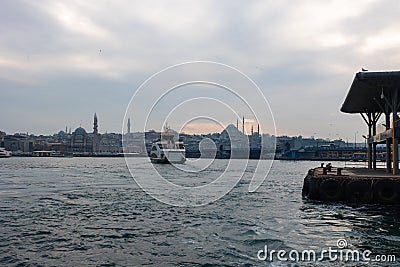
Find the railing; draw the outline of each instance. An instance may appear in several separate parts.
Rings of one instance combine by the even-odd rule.
[[[166,141],[162,141],[157,143],[160,147],[162,149],[184,149],[183,143],[181,142],[172,142]]]

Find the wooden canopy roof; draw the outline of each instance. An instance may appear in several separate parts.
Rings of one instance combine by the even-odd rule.
[[[400,93],[394,92],[400,90],[400,71],[371,72],[367,71],[363,71],[356,74],[348,93],[342,106],[340,111],[347,113],[373,113],[384,112],[381,107],[385,107],[387,101],[392,102],[393,98],[394,97],[398,98],[396,103],[400,103]]]

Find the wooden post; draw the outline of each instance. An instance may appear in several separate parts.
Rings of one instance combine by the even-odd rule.
[[[394,175],[399,173],[398,154],[398,139],[396,138],[395,131],[395,122],[398,120],[397,115],[398,103],[397,99],[398,95],[398,91],[394,89],[392,100],[392,144],[393,154],[392,159],[393,167],[392,174],[394,174]]]
[[[386,172],[389,173],[391,172],[391,147],[390,140],[388,137],[386,140]],[[386,129],[389,129],[390,127],[390,113],[386,113]]]
[[[372,144],[369,143],[369,137],[370,139],[372,135],[372,131],[373,117],[375,114],[368,113],[368,139],[366,140],[368,143],[367,151],[368,165],[368,169],[372,169]]]
[[[373,142],[372,149],[372,153],[373,169],[376,170],[377,153],[376,152],[376,144],[377,143]],[[380,115],[375,116],[377,117],[374,116],[374,118],[372,130],[372,135],[375,136],[376,134],[376,125],[378,118],[379,120]]]

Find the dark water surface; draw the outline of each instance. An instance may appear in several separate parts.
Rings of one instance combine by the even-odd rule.
[[[119,158],[16,158],[0,159],[0,266],[132,266],[143,265],[166,266],[235,266],[239,265],[256,266],[360,266],[360,262],[325,262],[312,263],[299,262],[259,261],[256,253],[266,245],[269,249],[298,250],[312,249],[318,251],[336,246],[337,239],[346,239],[351,249],[370,250],[375,254],[395,254],[398,260],[392,266],[400,266],[400,211],[399,207],[355,206],[309,202],[301,199],[302,180],[308,169],[316,166],[319,162],[303,162],[275,161],[267,179],[255,193],[248,193],[249,178],[256,161],[252,161],[244,177],[232,191],[217,202],[201,207],[174,207],[161,203],[149,196],[138,187],[130,175],[124,160]],[[145,176],[151,167],[145,158],[137,158],[134,172]],[[194,174],[179,178],[181,183],[193,184]],[[165,170],[173,177],[174,167],[165,165]],[[382,264],[374,262],[365,266],[390,266],[389,262]],[[221,160],[214,163],[224,168],[226,161]]]

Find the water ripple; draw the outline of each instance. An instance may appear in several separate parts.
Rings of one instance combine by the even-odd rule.
[[[11,158],[0,162],[0,265],[11,266],[74,266],[78,265],[103,266],[136,266],[140,265],[173,266],[304,266],[279,262],[259,262],[256,253],[266,245],[272,249],[324,249],[334,246],[338,238],[346,238],[352,248],[369,249],[375,253],[394,254],[400,252],[400,211],[399,207],[361,206],[350,206],[301,200],[302,179],[307,170],[316,164],[312,162],[275,162],[270,175],[257,192],[251,193],[246,192],[256,161],[251,161],[244,177],[232,191],[217,202],[198,208],[182,208],[167,206],[146,195],[136,184],[126,168],[124,160],[119,158]],[[226,161],[217,160],[207,172],[182,176],[170,165],[163,170],[172,181],[187,185],[197,185],[213,180],[226,165]],[[146,176],[152,166],[145,159],[137,158],[136,172]],[[336,266],[337,263],[324,262],[323,266]],[[353,262],[344,265],[355,266]],[[380,266],[371,262],[370,266]],[[392,266],[400,265],[399,261]]]

